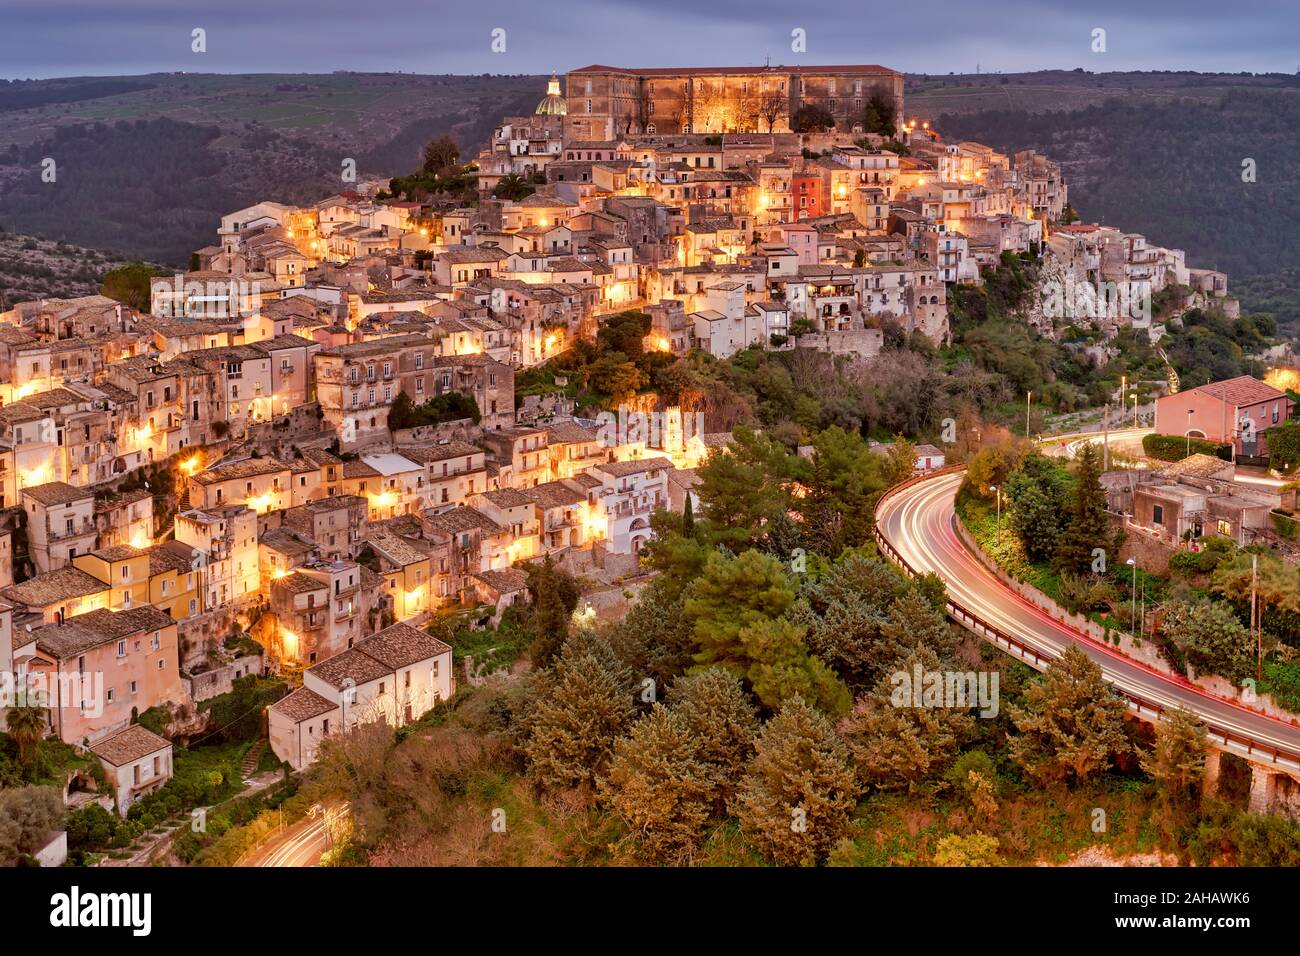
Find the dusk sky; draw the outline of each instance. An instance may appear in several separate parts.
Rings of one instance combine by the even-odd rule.
[[[329,72],[337,69],[431,73],[541,73],[599,62],[628,66],[745,65],[764,63],[877,63],[909,72],[988,72],[1080,67],[1100,72],[1135,69],[1180,69],[1293,73],[1300,69],[1300,6],[1290,0],[914,0],[898,3],[827,2],[801,5],[783,0],[571,0],[450,3],[440,0],[269,2],[265,0],[225,0],[215,5],[186,0],[0,0],[0,75],[14,79],[187,70],[197,72]],[[496,55],[489,50],[491,30],[506,29],[507,52]],[[207,53],[191,53],[191,30],[207,30]],[[807,53],[791,53],[791,30],[807,31]],[[1107,53],[1091,52],[1093,29],[1106,29]]]

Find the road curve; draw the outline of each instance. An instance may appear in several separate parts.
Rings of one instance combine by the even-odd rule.
[[[949,471],[899,485],[883,496],[876,510],[876,535],[883,554],[910,574],[933,572],[947,583],[950,615],[965,627],[1041,671],[1074,642],[1099,664],[1105,677],[1127,697],[1130,709],[1147,720],[1156,719],[1162,711],[1183,706],[1197,713],[1205,721],[1212,743],[1221,748],[1292,774],[1300,773],[1300,727],[1205,692],[1186,680],[1159,672],[1095,641],[1064,622],[1056,620],[1005,585],[970,553],[955,531],[955,497],[964,472]]]
[[[271,838],[248,857],[242,865],[252,867],[314,867],[330,844],[328,832],[323,817],[317,816],[302,819]]]

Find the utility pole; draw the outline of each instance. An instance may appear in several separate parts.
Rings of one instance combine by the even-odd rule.
[[[1109,403],[1106,403],[1104,410],[1103,423],[1103,472],[1108,471],[1108,449],[1109,411]]]
[[[1137,584],[1136,579],[1137,563],[1134,558],[1129,558],[1126,563],[1132,567],[1131,602],[1131,616],[1130,633],[1134,633],[1136,629],[1136,616]]]
[[[1257,554],[1252,554],[1251,610],[1251,628],[1256,632],[1257,644],[1257,683],[1262,682],[1262,622],[1260,622],[1257,607]]]
[[[1026,401],[1026,439],[1030,438],[1030,403],[1032,395],[1032,391],[1028,391]]]

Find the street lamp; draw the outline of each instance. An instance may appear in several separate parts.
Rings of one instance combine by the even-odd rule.
[[[1134,558],[1130,557],[1126,562],[1133,570],[1131,592],[1132,604],[1130,632],[1134,633],[1136,625],[1136,562]]]
[[[995,537],[996,542],[1000,547],[1000,491],[999,487],[995,485],[991,485],[989,489],[995,491],[997,505],[996,506]]]
[[[1030,402],[1032,395],[1032,391],[1028,391],[1026,401],[1026,438],[1030,438]]]

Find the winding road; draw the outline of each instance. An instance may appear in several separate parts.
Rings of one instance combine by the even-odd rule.
[[[1147,720],[1156,720],[1162,711],[1183,706],[1195,712],[1206,722],[1211,742],[1219,748],[1293,775],[1300,774],[1300,727],[1208,693],[1185,679],[1159,672],[1092,639],[1065,622],[1057,620],[1012,590],[971,554],[955,531],[955,498],[964,473],[952,470],[898,485],[882,498],[876,509],[876,537],[883,553],[910,574],[933,572],[947,583],[950,616],[968,629],[1040,671],[1074,642],[1101,666],[1105,678],[1127,698],[1131,711]]]

